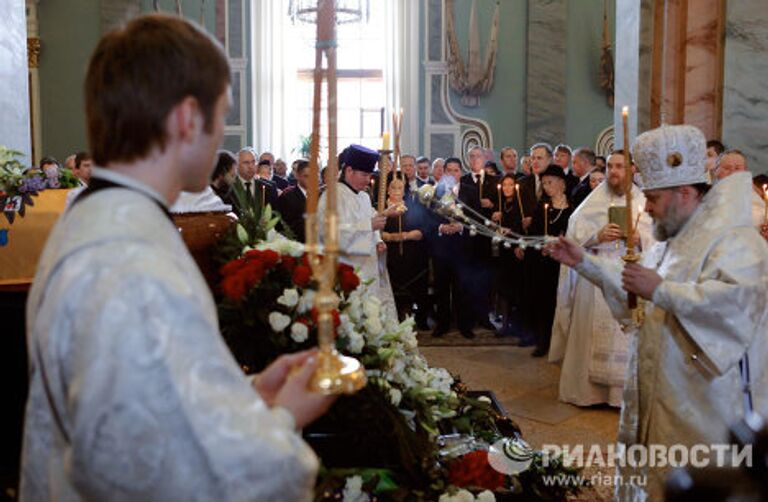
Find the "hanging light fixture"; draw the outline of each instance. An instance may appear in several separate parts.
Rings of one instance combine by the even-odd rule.
[[[342,24],[368,22],[370,14],[370,0],[336,0],[336,24]],[[312,24],[316,24],[317,20],[318,6],[318,0],[290,0],[289,9],[289,15],[293,23],[301,22]]]

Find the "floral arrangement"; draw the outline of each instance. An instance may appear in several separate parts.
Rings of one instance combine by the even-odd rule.
[[[37,196],[39,192],[48,188],[71,188],[77,186],[77,180],[69,170],[62,170],[53,176],[27,169],[18,159],[23,153],[0,146],[0,205],[5,216],[9,223],[13,223],[17,212],[20,217],[25,216],[26,206],[34,206],[32,196]]]
[[[511,477],[495,470],[489,464],[487,451],[491,443],[508,436],[520,439],[518,426],[495,410],[488,398],[474,396],[444,368],[431,368],[418,350],[413,318],[400,322],[390,316],[349,265],[339,264],[335,289],[341,300],[334,314],[337,330],[336,344],[339,351],[358,358],[365,366],[369,384],[359,393],[339,399],[329,413],[304,433],[325,464],[317,486],[317,500],[369,500],[369,496],[397,500],[476,500],[472,492],[479,493],[477,500],[494,500],[497,494],[530,500],[539,498],[549,500],[563,499],[568,492],[579,491],[577,487],[544,486],[541,475],[562,473],[566,468],[551,459],[545,468],[541,452],[531,453],[531,468]],[[222,265],[219,309],[222,332],[233,353],[246,372],[257,372],[281,354],[309,348],[317,344],[316,313],[313,306],[316,289],[303,244],[282,237],[270,227],[264,240],[255,243],[244,225],[234,232],[240,235],[241,253]],[[338,458],[340,445],[322,443],[331,433],[344,437],[344,458]]]

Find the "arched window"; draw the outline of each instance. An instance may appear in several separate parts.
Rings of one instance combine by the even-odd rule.
[[[350,143],[358,143],[379,149],[382,131],[391,129],[391,112],[405,106],[414,110],[412,118],[418,121],[415,101],[418,96],[418,33],[415,29],[418,19],[418,3],[410,0],[378,0],[370,2],[369,22],[342,24],[337,27],[337,63],[338,85],[337,113],[338,144],[340,149]],[[301,156],[302,139],[311,135],[311,123],[315,33],[316,25],[293,21],[289,15],[289,0],[254,1],[253,12],[253,144],[259,150],[270,150],[278,157],[291,160]],[[321,145],[325,149],[327,140],[327,117],[324,91],[322,126],[323,139]],[[402,40],[416,40],[415,46],[406,49]],[[403,145],[412,135],[405,125]],[[418,138],[414,126],[412,138]]]

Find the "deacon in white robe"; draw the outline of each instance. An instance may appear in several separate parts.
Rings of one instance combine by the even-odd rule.
[[[208,288],[174,224],[164,213],[164,201],[157,192],[121,174],[94,168],[94,176],[128,188],[108,188],[85,197],[63,215],[50,235],[29,297],[27,315],[31,382],[25,422],[21,480],[21,500],[310,500],[318,465],[317,457],[295,430],[293,415],[279,407],[270,408],[252,386],[230,354],[219,333],[216,308]]]
[[[380,231],[386,221],[386,217],[379,217],[372,206],[370,196],[363,190],[370,185],[371,175],[379,157],[378,153],[360,145],[352,145],[343,151],[339,158],[342,175],[337,187],[337,202],[339,237],[340,260],[354,267],[362,281],[371,281],[370,291],[377,297],[393,318],[397,319],[397,313],[386,264],[386,245],[381,237]],[[327,191],[319,199],[318,214],[318,222],[325,222]],[[324,240],[323,228],[321,224],[321,239]]]
[[[617,407],[621,406],[625,376],[629,358],[630,335],[613,317],[599,289],[571,268],[561,265],[556,311],[549,354],[549,362],[562,362],[559,386],[559,400],[581,406],[587,406],[604,403]],[[607,158],[609,167],[608,178],[592,192],[571,216],[566,235],[594,255],[619,263],[626,252],[626,242],[621,239],[601,240],[600,233],[609,223],[608,213],[611,206],[625,207],[624,186],[624,156],[614,153]],[[655,241],[651,234],[651,218],[643,212],[638,223],[638,252],[650,248]],[[645,206],[645,198],[639,188],[632,184],[633,213]]]
[[[311,500],[319,461],[297,430],[326,411],[334,399],[306,389],[318,362],[308,352],[281,357],[253,379],[245,376],[222,339],[213,298],[167,210],[182,190],[198,193],[208,185],[217,149],[223,140],[225,119],[231,100],[229,64],[224,49],[204,30],[180,17],[143,14],[104,35],[94,52],[84,81],[89,141],[95,161],[107,167],[95,170],[89,184],[57,222],[46,243],[27,302],[27,340],[30,386],[26,409],[21,468],[20,499],[74,501]],[[136,138],[136,128],[124,124],[145,124],[145,135]],[[158,76],[164,71],[175,76],[171,81]]]
[[[764,364],[768,357],[768,310],[768,246],[754,230],[749,214],[751,180],[748,173],[738,173],[718,183],[696,205],[686,205],[681,193],[661,190],[665,188],[685,187],[690,198],[695,184],[704,183],[705,138],[698,129],[688,126],[664,126],[636,138],[635,153],[654,220],[657,236],[663,241],[643,256],[642,266],[627,266],[622,273],[622,264],[584,253],[570,240],[551,245],[547,251],[558,260],[575,265],[578,272],[600,287],[617,319],[629,319],[624,285],[649,300],[641,303],[645,316],[637,335],[630,362],[618,441],[628,446],[681,445],[688,447],[728,443],[728,427],[744,418],[750,407],[765,417],[768,412],[768,373]],[[664,482],[671,466],[647,463],[634,467],[628,465],[619,469],[624,481],[617,489],[619,500],[663,500]],[[632,485],[630,475],[647,476],[647,486]],[[751,370],[749,382],[742,375],[740,367],[747,359]],[[744,388],[748,382],[751,388],[751,406]],[[714,451],[703,460],[716,461]]]

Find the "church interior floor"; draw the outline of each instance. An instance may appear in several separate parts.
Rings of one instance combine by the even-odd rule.
[[[619,410],[605,406],[582,408],[560,402],[558,398],[559,367],[547,362],[545,358],[531,358],[532,348],[523,348],[512,346],[487,346],[469,347],[429,346],[419,348],[432,366],[444,367],[462,379],[472,390],[492,390],[508,414],[521,428],[524,439],[534,447],[539,448],[546,444],[569,446],[583,445],[586,454],[591,445],[606,445],[615,442],[618,428]],[[596,486],[579,495],[578,500],[610,500],[612,489],[606,486]],[[589,468],[584,471],[585,476],[612,474],[612,469]]]

